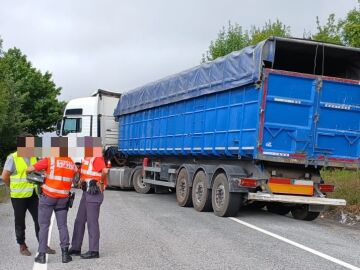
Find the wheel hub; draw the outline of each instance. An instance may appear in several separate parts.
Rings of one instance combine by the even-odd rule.
[[[142,188],[145,188],[146,186],[147,185],[143,182],[143,178],[142,177],[138,177],[138,186]]]
[[[180,184],[179,188],[180,187],[179,191],[179,195],[183,198],[185,197],[186,193],[186,186],[185,179],[180,179]]]
[[[217,207],[221,208],[223,206],[225,199],[225,188],[223,184],[222,184],[218,186],[217,187],[215,191],[215,202]]]
[[[196,200],[199,204],[202,200],[203,194],[204,193],[204,189],[203,185],[199,183],[196,187],[195,198],[196,196]]]

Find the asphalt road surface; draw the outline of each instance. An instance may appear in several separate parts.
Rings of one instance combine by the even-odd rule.
[[[12,208],[10,202],[0,205],[0,270],[35,269],[63,270],[70,269],[179,269],[360,269],[360,230],[321,219],[311,222],[294,220],[289,216],[279,216],[263,211],[255,211],[247,210],[240,212],[236,218],[220,218],[211,213],[198,213],[192,208],[177,207],[175,194],[150,194],[144,195],[129,191],[108,190],[105,195],[105,199],[101,209],[101,231],[100,259],[84,260],[73,256],[73,262],[66,264],[61,263],[61,259],[57,226],[54,221],[49,245],[57,250],[57,254],[48,256],[48,261],[46,265],[33,264],[37,244],[31,217],[27,214],[27,243],[34,256],[26,257],[19,255],[14,234]],[[69,212],[69,229],[71,234],[78,204],[81,195],[78,190],[75,206]],[[83,251],[87,251],[88,240],[85,236]]]

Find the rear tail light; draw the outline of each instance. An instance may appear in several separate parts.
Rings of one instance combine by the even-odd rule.
[[[143,167],[148,167],[149,158],[144,158],[143,161]]]
[[[145,176],[145,172],[144,168],[147,167],[148,167],[149,160],[150,159],[146,157],[146,158],[143,159],[143,167],[141,172],[141,176],[144,177]]]
[[[334,185],[322,184],[319,185],[319,190],[324,193],[333,192],[334,190]]]
[[[258,182],[257,179],[250,179],[244,178],[246,179],[240,179],[239,184],[239,186],[250,187],[257,187],[258,184],[256,183]]]
[[[292,180],[289,178],[284,178],[270,177],[268,181],[268,183],[277,184],[292,184]]]

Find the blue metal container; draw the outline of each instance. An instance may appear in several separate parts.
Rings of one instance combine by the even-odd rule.
[[[252,63],[252,70],[241,69],[242,65],[236,66],[227,76],[223,70],[221,80],[217,80],[212,66],[201,66],[150,85],[123,95],[114,114],[119,119],[119,151],[131,156],[177,156],[218,157],[231,159],[246,158],[278,162],[326,166],[355,167],[359,166],[360,146],[360,89],[359,80],[345,79],[315,74],[311,75],[302,73],[258,67],[255,55],[260,55],[262,60],[274,57],[269,48],[275,45],[268,41],[252,48],[252,53],[245,51],[253,61],[249,60],[247,64]],[[216,63],[218,69],[229,70],[229,59],[225,58]],[[240,70],[244,74],[250,74],[249,79],[243,80],[244,76],[237,76],[236,70]],[[148,102],[141,102],[140,96],[148,95]],[[209,71],[208,77],[200,78],[204,71]],[[234,60],[234,55],[230,55],[230,62]],[[240,59],[244,60],[242,50]],[[178,78],[182,84],[179,88]]]

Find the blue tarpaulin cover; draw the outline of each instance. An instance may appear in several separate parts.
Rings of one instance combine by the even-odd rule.
[[[193,68],[137,88],[123,94],[114,112],[115,117],[139,111],[180,101],[225,90],[253,83],[260,79],[262,60],[273,61],[274,53],[274,41],[270,39],[262,42],[254,46],[250,46],[210,62],[202,64]]]

